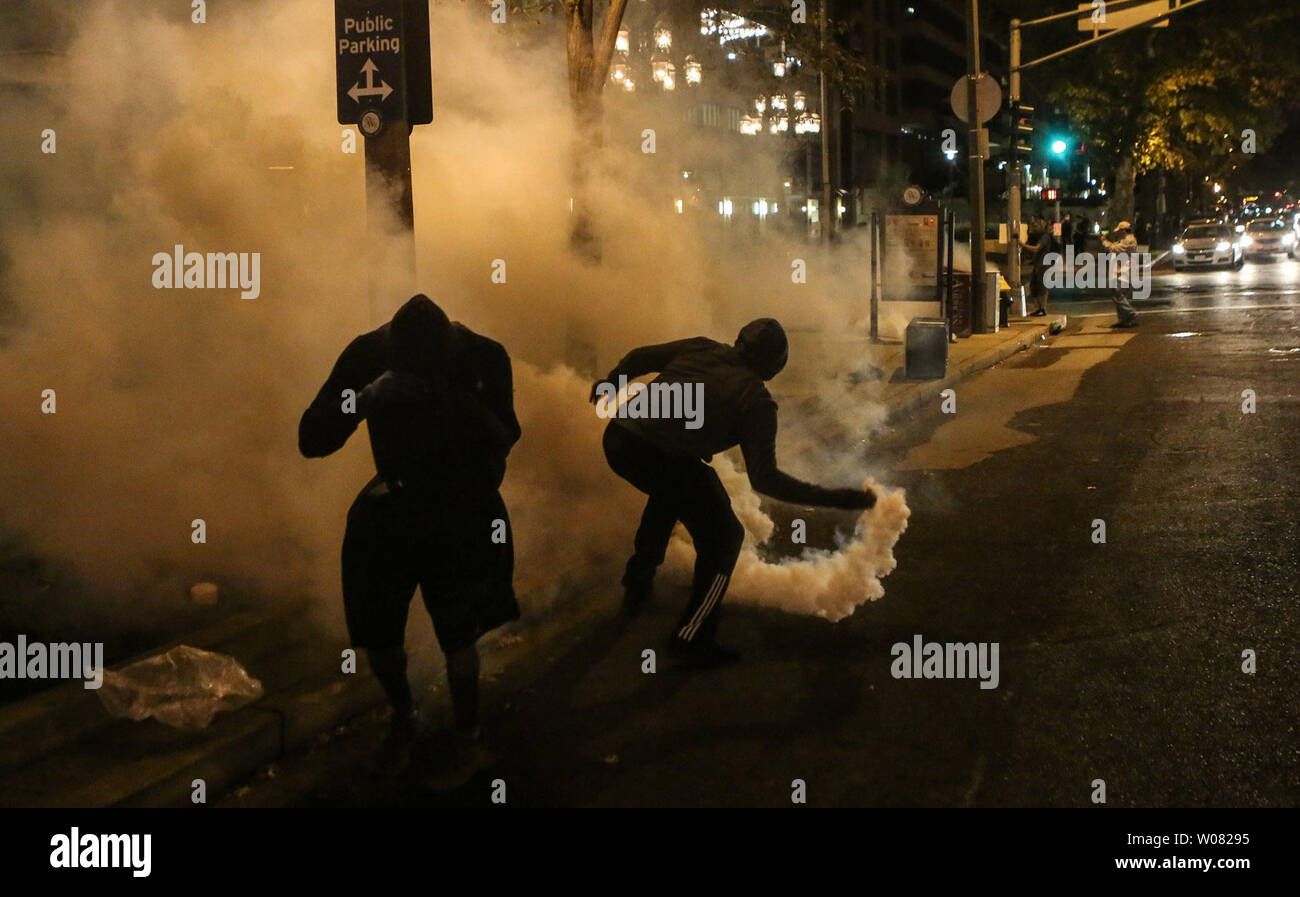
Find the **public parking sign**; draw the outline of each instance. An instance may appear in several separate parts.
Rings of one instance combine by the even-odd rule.
[[[339,124],[358,124],[365,136],[375,136],[387,121],[405,120],[406,116],[406,56],[402,0],[335,0],[336,22],[335,42],[337,83],[338,119]]]

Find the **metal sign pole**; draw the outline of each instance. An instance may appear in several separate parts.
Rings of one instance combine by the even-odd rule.
[[[340,124],[355,125],[364,139],[369,303],[372,322],[384,321],[394,304],[414,292],[416,280],[410,141],[411,125],[428,123],[433,117],[428,12],[423,0],[335,0],[335,34],[337,119]]]
[[[935,215],[936,229],[936,276],[935,280],[936,288],[936,300],[940,303],[942,312],[943,293],[944,236],[944,207],[940,206],[939,213]]]
[[[365,138],[365,178],[368,240],[372,249],[369,270],[369,294],[371,321],[378,325],[389,318],[391,305],[415,292],[416,278],[413,201],[409,138],[410,128],[405,121],[388,122],[381,134]],[[385,258],[383,251],[387,239],[394,236],[401,238],[400,259]],[[395,234],[383,226],[395,214],[400,230]],[[385,296],[385,291],[401,290],[396,296]]]
[[[1010,42],[1009,104],[1013,119],[1010,123],[1008,178],[1008,206],[1007,217],[1008,239],[1008,281],[1013,290],[1021,291],[1020,235],[1022,174],[1019,155],[1017,151],[1019,122],[1015,120],[1021,97],[1020,73],[1019,69],[1021,53],[1021,32],[1019,19],[1011,19]]]
[[[887,274],[887,248],[888,230],[887,217],[884,212],[878,211],[877,242],[877,257],[879,261],[876,271],[876,291],[882,302],[884,298],[884,281]]]
[[[968,135],[971,265],[972,270],[971,303],[973,333],[987,333],[985,322],[985,222],[983,160],[980,149],[981,120],[979,115],[976,90],[980,74],[979,17],[978,0],[970,0],[967,33],[967,44],[969,71],[969,85],[967,93],[967,113]]]
[[[869,292],[870,296],[870,338],[873,343],[879,342],[878,315],[880,296],[879,284],[880,280],[880,269],[882,262],[878,249],[879,211],[873,211],[870,218],[869,237],[871,245],[870,255],[871,263]]]
[[[948,289],[943,301],[948,305],[949,325],[949,339],[957,338],[952,329],[953,297],[953,290],[957,288],[953,281],[953,256],[957,246],[957,212],[952,209],[948,209],[948,248]]]

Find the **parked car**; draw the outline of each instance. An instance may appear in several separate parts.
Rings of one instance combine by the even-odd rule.
[[[1242,235],[1237,234],[1232,226],[1219,224],[1189,225],[1175,242],[1172,251],[1174,267],[1179,270],[1190,267],[1208,268],[1213,267],[1229,267],[1239,271],[1243,266],[1245,260]]]
[[[1242,241],[1246,257],[1251,258],[1286,253],[1290,259],[1295,259],[1297,238],[1295,230],[1281,219],[1257,219],[1248,225]]]

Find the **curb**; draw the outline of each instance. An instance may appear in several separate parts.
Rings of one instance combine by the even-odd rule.
[[[267,678],[306,673],[237,711],[219,713],[210,725],[195,733],[173,729],[151,719],[138,722],[110,717],[94,698],[72,709],[67,717],[56,717],[49,722],[62,724],[71,718],[70,737],[46,755],[0,773],[4,796],[0,805],[11,807],[190,807],[193,780],[203,778],[209,801],[290,752],[307,747],[315,736],[383,704],[383,694],[361,655],[355,675],[328,675],[329,661],[306,671],[298,664],[305,654],[337,655],[336,646],[322,643],[314,648],[302,643],[286,669],[267,670]],[[409,672],[413,687],[421,688],[435,677],[436,663],[431,649],[411,651]],[[280,630],[269,622],[257,633],[274,639]]]
[[[146,780],[131,782],[132,788],[112,796],[111,806],[152,807],[189,807],[192,779],[204,778],[210,802],[253,776],[259,770],[308,747],[316,736],[369,712],[388,706],[386,698],[360,650],[355,675],[327,674],[320,668],[307,678],[232,713],[221,714],[200,734],[204,741],[174,752],[150,770],[154,774]],[[441,690],[439,682],[443,667],[442,654],[432,641],[408,647],[408,679],[417,697],[430,688]],[[484,679],[491,679],[496,667],[507,665],[518,652],[500,637],[509,633],[497,630],[498,638],[480,640],[479,647]],[[532,631],[531,639],[545,642],[545,627],[557,625],[554,620],[544,615]],[[346,645],[320,645],[320,653],[341,650]],[[141,724],[121,722],[126,725],[165,728],[150,719]],[[524,588],[541,586],[524,579]]]
[[[874,431],[895,423],[908,414],[938,398],[940,392],[972,374],[992,366],[1035,343],[1049,332],[1050,325],[1058,321],[1064,326],[1066,315],[1043,318],[1043,322],[1016,328],[1018,332],[1014,338],[1004,340],[962,361],[948,370],[942,378],[927,380],[880,381],[883,387],[879,393],[863,392],[863,401],[884,405],[884,418],[867,426],[867,432],[854,432],[840,421],[822,415],[814,424],[809,436],[823,443],[844,440],[863,441]]]
[[[110,717],[95,696],[74,682],[42,692],[0,710],[0,761],[0,807],[190,807],[194,780],[203,779],[209,803],[253,776],[257,771],[307,747],[320,734],[387,704],[381,689],[360,651],[355,674],[342,675],[337,664],[345,642],[303,636],[298,627],[310,625],[311,605],[300,602],[264,613],[240,614],[118,664],[123,666],[183,642],[231,654],[268,688],[264,697],[236,711],[219,713],[210,725],[197,732],[183,732],[149,719],[139,722]],[[414,692],[438,689],[442,663],[433,640],[408,647],[408,675]],[[485,675],[516,653],[501,638],[479,642]]]
[[[886,396],[884,403],[888,409],[886,421],[892,423],[937,397],[938,393],[972,374],[992,366],[1027,348],[1049,332],[1049,324],[1041,324],[1027,328],[1013,340],[1006,341],[965,361],[940,379],[914,382],[901,391],[897,398]]]
[[[94,736],[111,726],[115,720],[105,712],[97,696],[76,680],[41,691],[0,708],[0,779],[44,756]],[[284,601],[264,607],[241,611],[114,664],[113,668],[118,669],[183,644],[230,653],[229,644],[235,643],[246,649],[262,648],[265,630],[287,619],[295,618],[305,612],[308,605],[303,601]]]

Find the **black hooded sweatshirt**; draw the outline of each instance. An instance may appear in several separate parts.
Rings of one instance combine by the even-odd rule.
[[[751,485],[757,492],[792,504],[859,509],[869,505],[861,489],[828,489],[794,478],[779,469],[776,458],[777,404],[766,388],[759,369],[773,376],[784,358],[773,364],[767,359],[743,356],[740,349],[702,336],[631,350],[605,378],[617,387],[620,374],[630,379],[658,371],[655,383],[703,384],[704,411],[702,425],[697,429],[686,428],[684,420],[668,418],[616,418],[613,423],[635,433],[665,453],[709,460],[715,454],[740,445]],[[779,340],[784,354],[784,338]]]
[[[354,339],[339,357],[329,377],[299,421],[299,449],[305,457],[325,457],[343,446],[363,417],[369,417],[373,453],[380,476],[391,488],[436,489],[448,481],[477,489],[497,489],[504,475],[507,455],[521,434],[513,408],[512,372],[508,355],[500,344],[448,319],[428,298],[421,295],[410,299],[389,323]],[[355,413],[344,411],[343,390],[352,389],[357,397]]]

